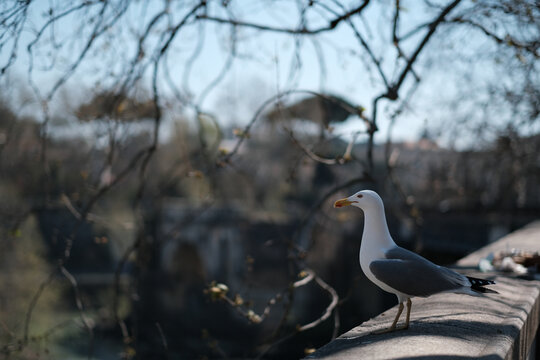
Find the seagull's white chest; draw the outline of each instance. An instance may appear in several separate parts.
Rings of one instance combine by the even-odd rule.
[[[364,232],[362,240],[359,257],[360,267],[368,279],[382,289],[387,292],[395,294],[399,298],[409,298],[410,296],[406,295],[377,279],[371,271],[369,266],[372,261],[386,259],[385,254],[391,247],[395,245],[391,239],[387,239],[389,244],[385,244],[376,237],[372,237],[368,232]]]

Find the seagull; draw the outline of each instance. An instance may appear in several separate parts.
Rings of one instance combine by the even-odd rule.
[[[359,257],[361,268],[369,280],[385,291],[397,295],[399,306],[397,314],[390,328],[380,331],[376,333],[385,333],[408,328],[413,297],[427,297],[437,293],[448,292],[465,294],[475,296],[484,293],[498,293],[484,286],[495,284],[494,281],[465,276],[447,268],[435,264],[415,253],[396,245],[389,232],[386,221],[383,202],[381,198],[376,192],[369,190],[362,190],[353,195],[335,202],[334,207],[339,208],[350,205],[362,209],[364,213],[364,226]],[[404,308],[404,301],[407,305],[406,322],[400,327],[396,327]]]

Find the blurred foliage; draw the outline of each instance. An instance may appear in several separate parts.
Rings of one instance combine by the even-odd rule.
[[[45,280],[53,267],[47,260],[46,248],[34,217],[29,217],[18,227],[7,233],[5,228],[1,230],[3,240],[0,244],[0,322],[1,327],[0,338],[3,346],[13,349],[19,346],[25,330],[25,323],[30,305],[36,291]],[[64,311],[66,304],[61,297],[66,285],[54,280],[51,285],[46,288],[39,303],[35,307],[32,320],[32,331],[29,335],[31,340],[29,348],[25,350],[24,354],[38,353],[40,348],[46,348],[50,346],[49,330],[58,326],[62,327],[67,325],[58,315]],[[26,356],[21,353],[21,358],[31,358]],[[51,337],[54,331],[50,333]]]

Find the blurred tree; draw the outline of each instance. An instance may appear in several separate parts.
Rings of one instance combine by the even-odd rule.
[[[129,98],[121,94],[105,93],[98,93],[87,103],[83,104],[77,109],[76,114],[78,118],[84,121],[90,121],[98,119],[110,118],[125,121],[141,120],[146,119],[151,119],[155,117],[155,108],[151,100],[141,101],[133,98]]]
[[[316,261],[309,263],[312,243],[329,244],[329,232],[323,231],[336,220],[322,210],[329,199],[342,190],[361,184],[382,189],[387,179],[418,227],[421,223],[419,195],[433,190],[434,203],[475,193],[481,198],[496,198],[496,203],[526,204],[537,180],[537,172],[539,89],[540,6],[533,0],[341,1],[334,0],[270,1],[168,1],[89,0],[42,2],[7,0],[0,3],[0,69],[5,103],[0,104],[0,178],[4,195],[13,199],[0,205],[6,215],[3,232],[14,230],[38,212],[63,205],[79,224],[64,240],[65,246],[46,279],[60,274],[72,287],[82,324],[88,336],[88,357],[93,357],[93,323],[89,321],[79,286],[68,265],[79,229],[87,222],[109,229],[116,227],[118,256],[110,298],[97,307],[105,315],[93,317],[99,326],[112,322],[121,335],[124,358],[166,357],[168,351],[177,351],[167,340],[167,333],[146,309],[157,308],[162,256],[169,241],[181,240],[183,232],[213,205],[244,206],[251,222],[294,223],[295,229],[269,240],[285,247],[289,287],[270,298],[259,314],[251,302],[229,294],[226,284],[212,284],[206,290],[212,299],[224,302],[251,326],[257,326],[276,312],[277,320],[265,337],[255,339],[248,350],[229,341],[227,350],[206,330],[198,341],[209,346],[209,355],[264,356],[293,337],[333,320],[333,329],[321,337],[336,336],[339,326],[337,292],[322,279]],[[431,142],[429,150],[403,144],[392,147],[392,128],[423,113],[430,114],[428,121],[448,144],[475,149],[456,160]],[[259,101],[255,110],[233,113],[234,124],[224,122],[221,111],[210,104],[219,88],[228,99],[246,94]],[[326,301],[317,312],[319,318],[303,321],[294,308],[295,293],[312,285]],[[170,195],[186,199],[190,212],[170,232],[162,233],[163,209]],[[263,89],[249,84],[239,91],[224,80],[253,70],[275,82],[275,95],[262,99]],[[33,305],[26,309],[27,328],[9,339],[23,338],[22,347],[5,351],[23,353],[32,329]],[[23,70],[33,97],[32,105],[16,93],[16,82]],[[505,170],[488,189],[479,169],[493,170],[500,164]],[[375,138],[389,124],[387,154],[375,151]],[[320,132],[314,135],[307,125],[293,126],[286,118],[299,118],[319,124]],[[34,287],[34,302],[41,305],[48,280]],[[445,167],[417,159],[429,151],[430,159],[446,159]],[[322,263],[338,252],[336,245],[327,254],[312,256]],[[194,260],[196,277],[203,282],[202,260]],[[133,209],[127,217],[110,215],[116,209]],[[261,120],[265,115],[273,124],[272,134]],[[513,191],[505,196],[491,196],[509,186]],[[127,300],[132,304],[129,314],[122,307]],[[127,285],[122,280],[126,270],[131,278]],[[225,248],[217,230],[214,239]],[[196,248],[186,245],[184,257]],[[414,158],[403,161],[405,150]],[[284,304],[280,311],[274,309],[279,300]],[[497,148],[486,148],[499,138]],[[417,180],[426,173],[427,182]],[[253,257],[245,267],[253,268]],[[97,243],[110,241],[99,236]],[[8,274],[20,273],[15,267]]]

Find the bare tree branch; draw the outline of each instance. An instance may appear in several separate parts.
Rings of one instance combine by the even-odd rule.
[[[222,18],[206,15],[207,14],[198,15],[197,18],[202,20],[211,21],[223,24],[229,24],[237,26],[252,28],[259,30],[290,34],[303,35],[314,35],[332,30],[337,27],[337,25],[343,21],[348,20],[349,18],[362,12],[371,0],[364,0],[364,2],[359,6],[337,17],[326,26],[310,30],[304,26],[296,29],[292,28],[284,28],[275,26],[252,23],[238,20]]]
[[[462,0],[454,0],[445,7],[434,21],[430,23],[429,30],[417,47],[408,61],[399,78],[395,84],[391,87],[385,97],[391,100],[397,99],[399,90],[409,72],[412,70],[412,66],[423,49],[433,35],[440,24],[444,21],[446,17]]]
[[[538,39],[532,41],[528,43],[524,43],[519,41],[508,35],[504,38],[502,38],[493,32],[489,30],[481,24],[477,23],[470,19],[464,18],[460,16],[447,20],[448,23],[455,23],[466,24],[481,31],[488,37],[492,39],[499,44],[506,44],[517,48],[522,49],[532,54],[536,58],[540,58],[540,54],[537,52],[540,47],[540,40]]]

